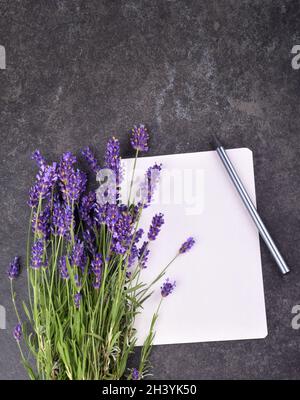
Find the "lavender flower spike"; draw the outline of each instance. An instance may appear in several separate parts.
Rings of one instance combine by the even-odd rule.
[[[155,163],[154,165],[148,168],[146,172],[144,181],[141,184],[141,198],[143,202],[145,209],[151,203],[155,190],[159,181],[161,169],[162,169],[162,165],[161,164],[157,164]]]
[[[14,339],[18,342],[21,340],[22,334],[22,327],[20,323],[18,323],[14,329],[13,331],[13,335]]]
[[[74,202],[78,201],[81,195],[84,191],[86,186],[87,179],[86,174],[77,169],[77,170],[74,169],[74,165],[76,162],[76,158],[71,152],[67,152],[62,155],[59,165],[58,170],[58,176],[60,180],[60,186],[63,197],[67,202]]]
[[[152,222],[149,229],[148,235],[148,239],[153,241],[154,240],[156,239],[160,231],[161,226],[164,224],[164,217],[162,213],[158,213],[160,214],[157,214],[153,217]]]
[[[13,262],[10,263],[8,270],[8,276],[10,280],[15,279],[19,276],[20,270],[20,268],[19,257],[16,256],[13,261]]]
[[[87,260],[86,253],[85,255],[84,243],[77,239],[73,247],[70,260],[71,265],[75,265],[78,267],[84,272]]]
[[[149,242],[145,241],[144,242],[140,249],[139,250],[138,256],[139,258],[139,263],[141,268],[145,268],[147,267],[146,263],[148,262],[148,258],[150,251],[148,248],[148,246]]]
[[[82,296],[80,293],[76,293],[74,296],[74,303],[76,308],[79,309]]]
[[[55,197],[53,202],[52,223],[51,229],[53,234],[55,235],[59,235],[64,236],[68,238],[70,231],[73,219],[72,209],[69,205],[65,205],[60,202],[57,197]]]
[[[32,227],[33,233],[37,234],[38,235],[42,238],[47,239],[49,235],[50,231],[50,223],[49,225],[50,217],[50,207],[49,203],[46,207],[37,214],[37,212],[34,212],[32,220]]]
[[[94,173],[96,173],[100,170],[100,166],[99,166],[97,161],[94,155],[89,147],[86,147],[82,152],[82,154],[88,163],[91,169]]]
[[[190,237],[181,245],[181,246],[179,250],[180,255],[181,254],[185,253],[191,249],[195,243],[195,242],[194,238]]]
[[[36,177],[36,182],[31,188],[29,192],[29,198],[28,203],[30,207],[36,207],[38,204],[40,199],[44,199],[50,197],[52,189],[54,185],[57,180],[57,173],[56,168],[57,170],[56,162],[51,165],[47,165],[40,169]]]
[[[93,223],[94,223],[93,216],[93,209],[95,208],[96,204],[96,194],[93,190],[86,195],[84,195],[81,199],[80,205],[79,208],[79,214],[81,219],[87,224],[89,228],[92,227]]]
[[[66,256],[62,256],[59,260],[59,269],[62,279],[66,279],[65,280],[69,279],[69,274],[68,269],[66,263]]]
[[[131,139],[130,139],[133,149],[143,152],[147,152],[149,148],[148,149],[148,145],[149,135],[147,129],[144,125],[138,125],[140,126],[135,126],[132,130]]]
[[[31,262],[30,264],[31,268],[35,269],[39,269],[46,266],[46,264],[44,261],[44,244],[43,240],[39,239],[33,244],[31,254]]]
[[[175,280],[172,284],[169,280],[169,278],[167,278],[165,282],[163,284],[161,288],[161,293],[162,297],[166,297],[173,292],[174,289],[176,285],[176,284]]]
[[[44,157],[42,155],[39,150],[35,150],[32,154],[32,160],[35,160],[39,168],[43,169],[46,165],[46,162]]]
[[[103,262],[101,254],[96,254],[92,262],[91,263],[91,267],[95,277],[95,279],[93,283],[93,285],[95,289],[99,289],[101,284],[102,266]]]
[[[133,368],[131,376],[132,378],[132,380],[138,380],[140,379],[140,375],[138,369],[134,368]]]
[[[114,137],[113,137],[108,141],[105,154],[105,167],[112,170],[115,174],[116,178],[116,184],[119,185],[121,180],[121,167],[120,148],[120,144],[118,140]]]

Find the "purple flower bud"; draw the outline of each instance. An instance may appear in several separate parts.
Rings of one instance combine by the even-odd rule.
[[[86,174],[78,170],[75,171],[71,174],[69,176],[67,181],[65,185],[61,186],[61,188],[64,200],[72,202],[74,202],[78,201],[81,195],[84,191],[86,186],[87,179]]]
[[[133,244],[130,251],[128,258],[127,265],[129,269],[134,263],[138,256],[139,251],[138,250],[137,246],[134,244]]]
[[[179,250],[179,253],[185,253],[191,249],[195,243],[195,240],[191,237],[189,237],[181,246]]]
[[[113,231],[116,224],[119,220],[120,216],[120,212],[118,206],[114,204],[107,204],[105,207],[103,215],[104,215],[104,220],[109,229]]]
[[[8,270],[8,275],[10,279],[15,279],[19,276],[20,272],[20,268],[19,257],[16,256],[13,261],[13,262],[10,263]]]
[[[134,368],[133,368],[131,376],[132,378],[132,380],[138,380],[140,379],[140,375],[138,369]]]
[[[35,150],[32,154],[32,160],[35,160],[39,168],[41,168],[41,169],[45,167],[46,166],[46,162],[44,157],[41,154],[39,150]]]
[[[148,150],[148,145],[149,135],[147,129],[144,125],[140,125],[138,126],[134,126],[131,133],[131,139],[130,139],[133,149],[143,152],[147,152]]]
[[[89,194],[82,197],[79,208],[79,212],[80,218],[89,226],[87,227],[92,227],[94,220],[92,213],[93,210],[96,206],[96,196],[95,192],[90,192]]]
[[[53,165],[47,165],[40,169],[36,177],[36,182],[31,188],[29,192],[29,198],[28,203],[30,207],[36,207],[38,204],[40,199],[44,199],[50,197],[54,185],[57,180],[56,163],[51,164]]]
[[[91,263],[91,267],[92,271],[94,274],[94,280],[93,285],[95,289],[99,289],[101,284],[102,267],[103,261],[101,254],[97,253],[99,254],[96,254],[92,262]]]
[[[85,244],[78,239],[77,239],[72,250],[70,261],[70,264],[74,266],[75,265],[81,269],[83,272],[84,270],[86,265],[87,259],[85,252],[84,245]]]
[[[96,252],[95,246],[96,247],[95,241],[95,237],[94,233],[90,229],[86,229],[83,233],[83,237],[86,249],[88,250],[90,254],[94,255]]]
[[[162,213],[158,213],[160,214],[157,214],[153,217],[152,222],[149,229],[148,235],[148,239],[153,241],[154,240],[156,239],[158,234],[159,234],[161,226],[164,224],[163,214]]]
[[[73,173],[74,171],[73,165],[77,162],[76,158],[72,153],[68,152],[67,152],[62,155],[59,165],[58,170],[58,172],[59,178],[63,184],[66,184],[68,180],[69,175]]]
[[[142,268],[146,268],[147,266],[146,264],[148,260],[148,258],[150,251],[148,248],[149,241],[144,241],[144,242],[140,249],[139,250],[139,255],[138,253],[140,267]]]
[[[137,242],[141,239],[144,232],[145,231],[141,228],[140,228],[136,231],[134,241],[135,243],[139,243]]]
[[[91,169],[94,173],[96,173],[100,170],[100,166],[98,164],[96,159],[94,155],[90,149],[91,148],[87,147],[82,151],[82,154],[87,161]]]
[[[69,274],[66,262],[66,256],[61,256],[59,260],[59,269],[62,279],[66,279],[65,280],[69,279]]]
[[[46,261],[44,261],[44,243],[42,239],[38,239],[33,245],[32,247],[31,254],[31,262],[30,264],[31,268],[35,269],[39,269],[46,266]]]
[[[176,285],[176,282],[171,283],[168,278],[166,280],[161,287],[161,293],[162,297],[166,297],[173,292],[174,289]]]
[[[79,170],[75,170],[73,166],[76,162],[76,157],[69,152],[67,152],[62,155],[58,169],[58,174],[60,182],[60,186],[63,197],[65,201],[70,202],[74,202],[78,201],[81,195],[84,191],[86,187],[87,178],[85,174]]]
[[[56,196],[53,203],[52,222],[51,230],[54,235],[58,235],[67,237],[68,239],[73,219],[72,209],[69,205],[63,204],[59,201],[57,197]]]
[[[160,177],[160,173],[162,168],[162,165],[154,164],[153,166],[148,168],[146,172],[144,180],[141,185],[141,199],[144,206],[144,208],[148,207],[151,202],[156,188]]]
[[[75,294],[74,297],[74,304],[77,309],[79,309],[82,297],[82,296],[79,292]]]
[[[22,327],[20,323],[18,323],[15,327],[13,331],[13,335],[14,339],[18,342],[21,340],[22,334]]]
[[[134,226],[132,223],[132,216],[125,211],[120,211],[118,208],[117,214],[114,225],[110,227],[112,234],[112,243],[111,247],[112,251],[118,254],[125,254],[129,248],[131,244],[133,237],[133,230]],[[110,220],[111,218],[113,216],[110,216]]]
[[[116,179],[116,184],[119,185],[121,180],[121,168],[120,149],[120,145],[119,141],[115,138],[113,137],[108,141],[105,154],[105,168],[109,168],[110,169],[115,173]]]
[[[35,234],[45,239],[49,238],[50,228],[50,205],[47,205],[43,210],[39,212],[39,215],[37,215],[37,212],[34,212],[32,220],[32,229]]]

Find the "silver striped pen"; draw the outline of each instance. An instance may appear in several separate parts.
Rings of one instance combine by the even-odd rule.
[[[214,135],[214,145],[219,156],[236,189],[256,226],[262,238],[269,249],[280,270],[283,275],[287,274],[290,270],[278,249],[264,224],[248,194],[239,177],[226,152],[224,148],[218,139]]]

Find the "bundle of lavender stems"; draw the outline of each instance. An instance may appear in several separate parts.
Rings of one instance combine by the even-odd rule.
[[[30,190],[28,203],[31,209],[30,223],[27,244],[26,268],[28,285],[28,298],[21,302],[16,296],[13,284],[21,270],[19,257],[15,257],[9,267],[8,274],[11,284],[12,299],[18,322],[12,333],[19,347],[22,362],[31,379],[68,380],[143,379],[150,371],[149,357],[155,334],[155,326],[163,300],[174,290],[175,282],[168,279],[161,282],[161,299],[153,316],[147,337],[141,350],[139,362],[134,369],[128,367],[130,357],[134,351],[138,335],[134,327],[136,315],[143,312],[143,303],[151,296],[153,285],[164,277],[168,269],[178,256],[190,250],[195,240],[189,237],[175,253],[173,259],[161,271],[155,280],[147,284],[143,283],[142,278],[151,252],[155,251],[153,244],[164,223],[164,217],[161,213],[154,215],[148,232],[139,227],[142,211],[150,206],[162,166],[155,164],[145,172],[145,179],[140,188],[141,196],[137,202],[132,194],[132,187],[138,155],[148,151],[149,133],[144,125],[134,126],[130,134],[130,141],[135,153],[129,196],[125,205],[121,201],[120,190],[122,183],[122,173],[119,141],[113,137],[107,143],[103,167],[101,167],[90,149],[86,148],[82,153],[95,176],[105,170],[111,172],[114,183],[101,190],[87,192],[87,175],[76,167],[76,157],[69,152],[64,153],[58,163],[48,163],[37,149],[32,156],[39,168],[35,182]]]

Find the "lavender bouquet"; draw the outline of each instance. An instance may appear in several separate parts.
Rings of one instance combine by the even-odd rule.
[[[153,282],[146,284],[142,282],[142,270],[146,268],[150,250],[164,223],[164,216],[160,214],[154,215],[147,233],[138,226],[143,209],[150,205],[162,166],[156,164],[145,172],[145,180],[141,187],[142,198],[136,202],[131,194],[138,154],[147,151],[149,135],[145,127],[141,125],[133,128],[131,135],[131,144],[136,153],[127,204],[122,204],[120,197],[120,188],[122,177],[119,140],[110,138],[105,152],[104,167],[100,168],[96,159],[89,148],[84,149],[83,154],[93,172],[97,175],[105,169],[113,174],[114,184],[109,186],[105,185],[105,190],[87,191],[87,175],[76,167],[76,157],[68,152],[63,154],[59,162],[48,164],[39,151],[35,151],[32,158],[36,161],[39,169],[35,182],[30,190],[28,203],[31,209],[30,225],[28,234],[26,267],[28,286],[28,299],[22,302],[22,314],[18,310],[13,282],[20,272],[19,258],[15,257],[9,268],[8,275],[10,279],[12,298],[18,321],[13,333],[20,350],[22,361],[31,379],[69,380],[78,379],[142,379],[149,371],[149,356],[155,333],[155,325],[162,302],[173,290],[176,284],[168,279],[161,285],[161,300],[153,317],[148,334],[141,351],[139,365],[132,369],[128,368],[128,360],[136,344],[135,318],[143,309],[143,304],[152,293],[152,286],[164,276],[171,263],[181,254],[189,250],[195,242],[189,237]]]

